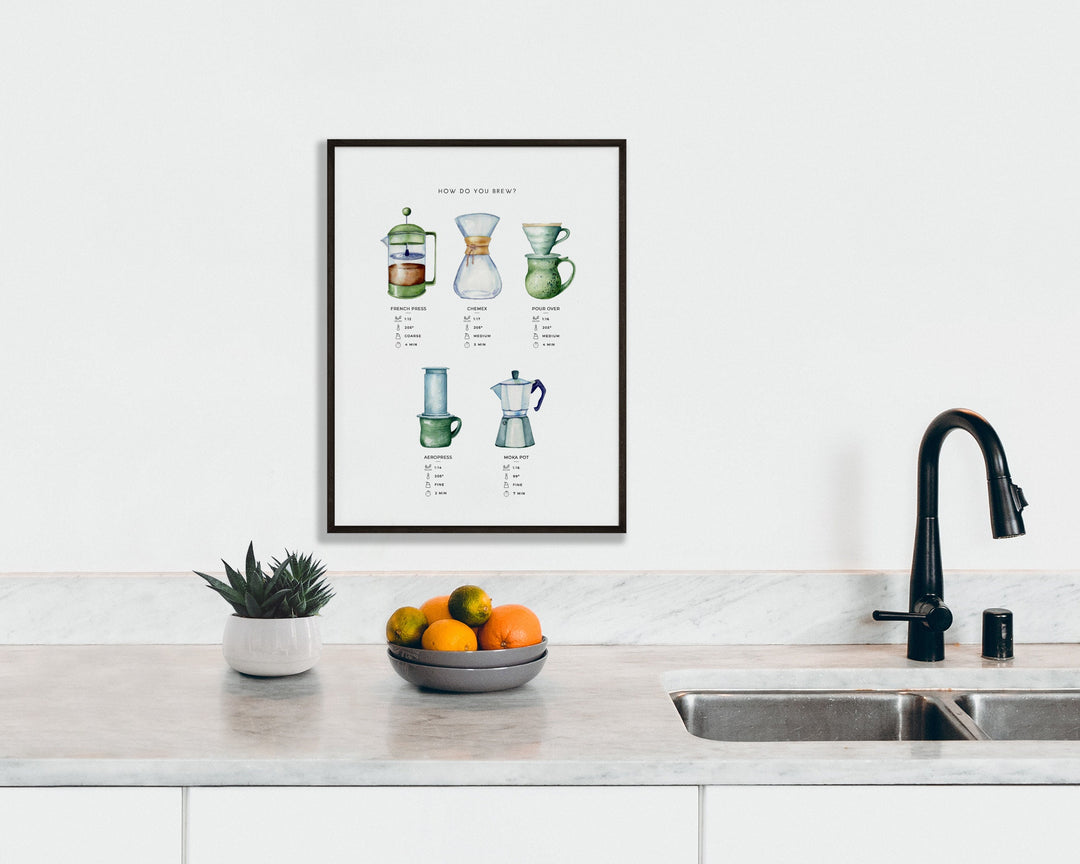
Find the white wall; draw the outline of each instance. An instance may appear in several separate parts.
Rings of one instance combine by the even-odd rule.
[[[0,571],[189,570],[240,558],[249,538],[263,557],[297,546],[319,551],[332,569],[903,569],[911,558],[917,445],[927,422],[943,408],[974,407],[995,425],[1031,502],[1025,540],[991,542],[978,451],[960,432],[944,447],[941,515],[946,568],[1076,568],[1080,511],[1077,482],[1080,148],[1080,10],[1072,3],[494,3],[471,7],[437,2],[186,2],[5,3],[0,33]],[[629,532],[625,537],[325,536],[325,139],[331,137],[626,137],[629,142]],[[684,222],[696,226],[685,246],[664,233]]]

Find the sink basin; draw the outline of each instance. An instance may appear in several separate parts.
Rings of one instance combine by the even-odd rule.
[[[947,705],[945,701],[933,695],[902,691],[703,691],[675,691],[671,696],[688,731],[695,736],[718,741],[747,742],[842,741],[924,741],[969,740],[977,737]]]
[[[1080,740],[1080,691],[990,691],[970,692],[955,696],[954,701],[990,738],[1000,740]]]

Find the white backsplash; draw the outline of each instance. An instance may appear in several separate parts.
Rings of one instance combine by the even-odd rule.
[[[468,583],[483,585],[496,603],[523,603],[537,612],[551,641],[566,644],[798,644],[901,643],[907,638],[905,624],[873,622],[873,609],[906,609],[908,573],[899,571],[736,572],[732,571],[456,571],[450,572],[330,573],[337,595],[323,611],[323,638],[326,643],[376,643],[384,641],[385,620],[397,606],[414,605]],[[0,574],[0,644],[210,644],[219,642],[229,607],[194,574]],[[1016,643],[1080,642],[1080,571],[1008,571],[1002,572],[946,571],[946,601],[956,617],[946,642],[975,643],[981,641],[981,610],[1001,605],[1014,611]]]

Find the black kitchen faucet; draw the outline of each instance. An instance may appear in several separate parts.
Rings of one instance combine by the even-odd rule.
[[[918,507],[914,554],[910,579],[908,612],[873,611],[874,621],[908,621],[908,659],[930,662],[944,659],[944,633],[951,625],[954,616],[943,601],[943,584],[937,516],[938,502],[938,461],[943,440],[954,429],[964,429],[976,439],[982,451],[986,467],[993,538],[1015,537],[1025,534],[1022,512],[1027,503],[1022,490],[1011,481],[1003,447],[995,431],[985,419],[976,413],[965,409],[953,409],[940,414],[931,422],[923,436],[918,459]]]

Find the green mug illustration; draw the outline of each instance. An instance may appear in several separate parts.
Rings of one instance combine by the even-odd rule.
[[[442,417],[429,417],[422,415],[418,415],[420,423],[420,444],[426,448],[441,448],[450,446],[452,439],[457,435],[461,428],[462,422],[460,418],[454,415],[449,415]]]
[[[573,261],[567,257],[556,254],[529,254],[525,256],[527,260],[527,271],[525,279],[525,286],[529,295],[537,299],[546,300],[557,296],[571,284],[576,274],[576,267]],[[563,282],[559,269],[559,264],[568,262],[572,268],[569,278]]]
[[[535,254],[540,255],[550,254],[553,246],[566,240],[570,235],[570,229],[562,227],[562,223],[522,223],[523,230]]]

